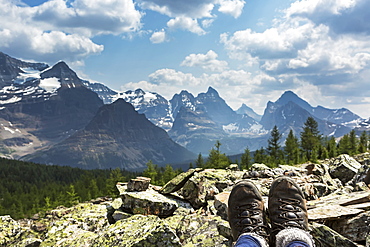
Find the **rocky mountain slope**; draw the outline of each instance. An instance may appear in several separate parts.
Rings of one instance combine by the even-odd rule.
[[[117,99],[114,103],[102,106],[92,120],[83,129],[78,131],[65,140],[55,145],[49,149],[36,152],[25,159],[39,163],[65,165],[89,169],[100,168],[112,168],[119,167],[127,170],[146,167],[146,163],[151,160],[156,164],[163,165],[169,163],[175,163],[183,161],[190,161],[194,159],[195,155],[170,139],[167,132],[151,123],[145,116],[135,111],[133,106],[121,99]]]
[[[370,154],[366,153],[353,157],[345,155],[316,164],[305,164],[294,166],[282,166],[272,169],[262,164],[255,164],[248,170],[240,171],[233,165],[226,170],[216,169],[193,169],[181,174],[162,187],[149,185],[150,179],[140,177],[127,183],[116,183],[120,195],[115,199],[99,198],[90,202],[82,203],[70,208],[60,207],[46,213],[45,217],[36,214],[32,219],[15,221],[9,216],[0,216],[0,246],[166,246],[213,246],[221,247],[231,246],[231,232],[227,219],[227,201],[233,185],[243,179],[251,179],[260,190],[265,201],[273,178],[283,175],[292,177],[301,188],[307,200],[310,233],[314,239],[316,246],[325,247],[356,247],[370,246],[369,222],[370,218]]]
[[[1,127],[0,136],[1,140],[0,144],[3,154],[16,158],[32,153],[38,150],[55,144],[65,139],[78,130],[84,127],[92,118],[103,103],[95,93],[85,87],[82,80],[62,61],[51,67],[44,65],[28,63],[24,63],[18,60],[11,60],[7,59],[2,65],[16,72],[11,81],[7,81],[5,86],[0,89],[0,117]],[[45,69],[40,71],[36,69]],[[21,65],[26,67],[18,67]]]

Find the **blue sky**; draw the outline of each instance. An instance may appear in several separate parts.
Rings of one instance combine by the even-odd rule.
[[[0,51],[21,59],[52,64],[64,59],[83,79],[100,82],[117,91],[133,90],[138,88],[159,93],[168,99],[182,90],[187,90],[195,95],[206,91],[209,86],[214,87],[232,108],[237,109],[243,102],[262,115],[268,100],[275,101],[285,90],[291,90],[314,106],[319,105],[331,108],[345,107],[364,118],[370,118],[370,1],[364,0],[185,0],[0,0]]]

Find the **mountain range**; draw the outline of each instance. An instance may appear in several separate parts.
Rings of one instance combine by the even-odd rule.
[[[318,124],[320,132],[324,135],[339,137],[347,133],[353,128],[364,129],[369,123],[347,109],[329,109],[321,106],[313,107],[293,92],[287,91],[275,102],[268,102],[264,114],[260,116],[244,103],[236,112],[223,100],[215,89],[210,86],[206,92],[194,96],[185,89],[168,100],[156,92],[145,92],[140,89],[117,92],[100,83],[92,83],[82,79],[62,61],[51,67],[46,64],[25,62],[11,57],[0,52],[0,152],[3,156],[50,164],[67,165],[88,168],[108,168],[119,167],[127,169],[142,168],[150,160],[158,164],[186,162],[193,159],[198,153],[207,154],[217,140],[221,142],[221,151],[230,154],[242,153],[247,146],[251,151],[266,145],[270,130],[276,125],[284,138],[291,129],[298,135],[302,129],[303,124],[309,116],[314,117]]]

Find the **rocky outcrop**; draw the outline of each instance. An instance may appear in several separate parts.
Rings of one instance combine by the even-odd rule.
[[[266,201],[271,182],[277,177],[283,175],[292,177],[302,189],[307,199],[310,232],[317,246],[324,247],[340,246],[341,247],[370,246],[369,228],[370,216],[370,189],[356,172],[345,184],[341,176],[353,169],[347,166],[348,157],[340,157],[336,159],[324,161],[319,164],[305,164],[297,166],[282,166],[272,169],[262,164],[254,164],[250,170],[238,171],[234,165],[231,169],[193,169],[181,174],[162,187],[150,185],[145,189],[148,179],[142,177],[126,183],[118,183],[117,186],[120,196],[112,201],[103,198],[69,208],[60,207],[47,213],[45,217],[19,221],[14,220],[8,216],[0,216],[0,246],[206,246],[231,246],[231,232],[227,219],[227,203],[230,192],[234,184],[243,179],[250,179],[260,190]],[[364,154],[361,158],[355,157],[361,166],[359,170],[368,171],[370,154]],[[338,167],[343,170],[337,178],[333,178],[330,172]]]

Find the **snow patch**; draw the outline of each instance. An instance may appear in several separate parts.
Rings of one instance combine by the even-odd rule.
[[[234,123],[230,123],[232,124],[224,125],[222,126],[224,131],[229,132],[237,131],[238,130],[238,126]]]
[[[1,105],[6,104],[15,103],[21,101],[22,99],[21,97],[13,96],[12,98],[4,100],[0,100],[0,104],[3,104]]]
[[[21,84],[25,83],[26,82],[32,80],[41,78],[40,77],[40,71],[36,70],[32,68],[21,68],[24,73],[20,73],[20,74],[14,81],[14,83]]]
[[[47,92],[52,93],[56,91],[57,89],[61,87],[61,83],[59,82],[58,78],[54,77],[50,78],[48,78],[40,80],[40,82],[39,86]]]

